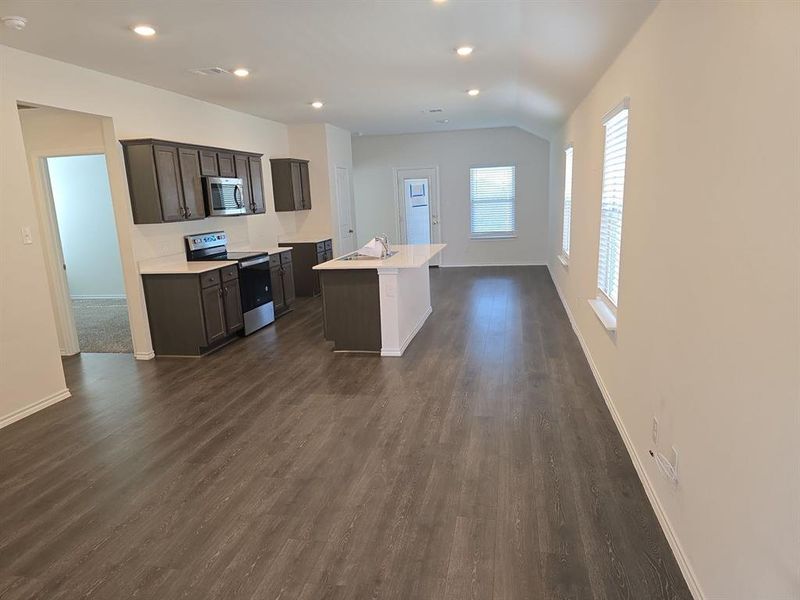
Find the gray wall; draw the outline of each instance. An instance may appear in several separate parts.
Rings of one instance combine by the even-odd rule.
[[[517,128],[494,128],[419,134],[353,137],[354,186],[358,240],[361,245],[378,232],[388,232],[396,241],[399,237],[395,197],[395,184],[393,168],[439,167],[442,241],[448,244],[441,263],[445,266],[505,264],[547,264],[549,142]],[[470,235],[469,168],[490,165],[516,165],[517,238],[472,240]]]

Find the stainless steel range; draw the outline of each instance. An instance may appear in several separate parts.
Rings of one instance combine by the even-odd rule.
[[[244,321],[244,334],[248,335],[274,321],[274,309],[270,276],[269,255],[265,252],[228,252],[227,247],[227,236],[224,231],[219,231],[185,236],[186,254],[188,261],[237,261],[239,269],[239,281]]]

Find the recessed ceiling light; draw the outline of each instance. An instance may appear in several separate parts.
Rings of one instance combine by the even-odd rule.
[[[440,119],[435,121],[437,122],[435,123],[441,124],[445,124],[449,123],[449,120],[447,119]]]
[[[467,94],[470,96],[476,96],[480,94],[480,90],[478,89],[471,89],[467,91]]]
[[[441,4],[445,3],[448,0],[433,0],[434,3]]]
[[[233,71],[233,74],[237,76],[238,77],[246,77],[250,74],[248,69],[242,68],[238,68]]]
[[[156,34],[156,30],[150,25],[143,24],[141,25],[132,26],[132,30],[137,34],[144,37],[148,37],[152,36]]]
[[[324,106],[323,102],[319,101],[315,101],[311,103],[311,106],[316,109],[320,109]]]
[[[27,21],[26,17],[16,16],[5,16],[0,19],[4,25],[8,28],[13,30],[20,31],[26,27]]]
[[[474,49],[472,46],[461,46],[456,49],[456,53],[460,56],[467,56],[471,55]]]

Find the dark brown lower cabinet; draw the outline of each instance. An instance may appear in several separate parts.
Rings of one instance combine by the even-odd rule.
[[[291,311],[295,298],[295,294],[294,277],[292,265],[292,250],[288,250],[278,253],[270,254],[270,268],[275,316],[278,317]]]
[[[244,326],[238,278],[238,267],[233,265],[199,274],[161,274],[143,275],[143,281],[152,341],[156,356],[199,356],[216,349],[235,338]]]
[[[292,247],[293,279],[296,295],[301,297],[316,296],[320,294],[319,273],[313,270],[314,265],[333,259],[332,239],[323,239],[318,241],[298,242],[282,242],[278,245]]]

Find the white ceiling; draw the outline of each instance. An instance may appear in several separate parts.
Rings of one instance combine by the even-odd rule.
[[[287,123],[327,122],[363,134],[412,132],[513,125],[546,136],[581,100],[654,8],[656,0],[449,0],[440,4],[429,0],[326,0],[262,1],[249,0],[0,0],[0,16],[19,15],[29,18],[28,27],[20,33],[0,27],[0,43]],[[192,69],[213,66],[250,68],[251,76],[243,80],[230,75],[200,76],[188,72]],[[145,22],[157,28],[158,35],[148,40],[131,33],[130,25]],[[472,57],[458,58],[453,48],[465,44],[476,47]],[[314,99],[324,100],[326,106],[318,112],[308,105]],[[467,97],[466,89],[481,88],[479,97]],[[431,108],[443,108],[443,113],[428,113]],[[446,125],[436,123],[436,119],[449,119]]]

